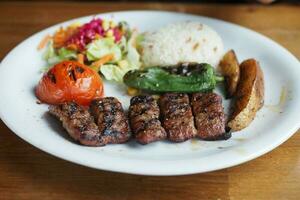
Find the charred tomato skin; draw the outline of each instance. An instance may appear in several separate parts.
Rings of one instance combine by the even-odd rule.
[[[72,101],[82,105],[86,106],[90,104],[91,100],[103,97],[103,84],[99,74],[88,67],[82,64],[75,61],[64,61],[55,65],[47,72],[43,76],[39,82],[35,89],[35,93],[37,97],[41,102],[51,104],[59,104]]]

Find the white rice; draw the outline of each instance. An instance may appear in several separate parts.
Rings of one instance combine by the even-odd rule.
[[[141,43],[141,57],[144,67],[155,66],[164,66],[175,65],[181,62],[187,62],[208,63],[214,66],[218,64],[223,54],[223,43],[221,38],[213,29],[206,25],[198,22],[192,22],[181,22],[173,24],[170,24],[154,32],[146,32],[144,35],[144,39]]]

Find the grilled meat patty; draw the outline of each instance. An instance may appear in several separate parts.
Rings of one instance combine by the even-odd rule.
[[[90,112],[94,117],[97,125],[98,125],[100,133],[101,133],[103,138],[109,142],[107,143],[123,143],[130,139],[131,135],[127,116],[125,114],[121,104],[116,98],[112,97],[105,97],[105,98],[93,100],[90,106]]]
[[[197,136],[202,139],[209,140],[227,139],[231,137],[231,133],[226,133],[225,128],[225,116],[221,96],[214,93],[195,93],[191,95],[191,101],[187,94],[175,93],[166,93],[159,98],[159,107],[156,100],[151,95],[142,95],[136,96],[131,99],[129,110],[130,125],[137,141],[142,144],[146,144],[167,138],[172,141],[177,142],[181,142]],[[70,136],[76,141],[84,145],[91,146],[102,146],[111,143],[123,143],[129,140],[131,134],[128,119],[124,112],[121,104],[115,97],[108,97],[100,99],[93,100],[90,106],[89,110],[73,102],[49,106],[49,112],[60,120]]]
[[[225,115],[224,110],[222,104],[222,100],[221,96],[211,92],[212,93],[196,93],[192,94],[191,99],[191,104],[193,112],[195,119],[195,125],[197,129],[197,136],[202,139],[207,140],[211,140],[226,139],[230,138],[231,134],[225,132]]]
[[[191,107],[189,103],[189,98],[187,94],[175,93],[164,93],[160,98],[159,102],[162,115],[162,122],[163,126],[167,132],[169,140],[176,142],[181,142],[187,140],[196,136],[197,132],[194,125],[194,120]]]
[[[66,103],[59,105],[53,105],[49,106],[49,112],[53,115],[57,117],[62,123],[63,127],[67,130],[68,134],[76,141],[84,145],[91,146],[102,146],[106,144],[106,141],[102,138],[97,125],[95,123],[93,118],[87,110],[73,102],[71,103]]]
[[[167,135],[159,120],[160,112],[159,107],[156,101],[152,96],[148,95],[139,95],[141,96],[136,96],[131,99],[129,110],[129,115],[131,128],[134,134],[137,141],[142,144],[147,144],[156,141],[160,140],[165,139]]]

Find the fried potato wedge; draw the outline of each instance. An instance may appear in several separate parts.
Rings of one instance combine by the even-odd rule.
[[[225,77],[226,87],[227,98],[229,98],[233,97],[233,96],[236,91],[240,75],[240,71],[239,64],[235,53],[232,49],[225,54],[220,62],[219,67],[219,69],[222,75]]]
[[[233,112],[227,127],[231,128],[231,131],[238,131],[245,128],[252,122],[256,115],[256,112],[263,106],[264,102],[264,80],[263,73],[260,67],[258,62],[254,59],[249,59],[242,62],[240,66],[240,78],[235,95],[236,99],[235,104],[234,102]]]

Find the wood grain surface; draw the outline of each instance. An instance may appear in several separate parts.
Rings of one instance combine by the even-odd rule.
[[[103,199],[107,200],[118,199],[138,200],[143,199],[164,199],[168,200],[179,199],[250,199],[300,199],[300,136],[299,132],[278,148],[254,160],[238,166],[214,172],[194,175],[169,177],[140,176],[109,172],[91,169],[67,162],[47,154],[21,140],[0,121],[0,199],[26,199],[30,200],[37,199],[62,199],[66,200],[73,199],[84,199],[88,200]],[[269,6],[251,5],[192,4],[130,3],[106,3],[92,2],[87,3],[73,2],[61,2],[0,2],[0,60],[4,57],[11,49],[25,38],[38,31],[56,23],[73,18],[97,13],[121,10],[148,9],[177,11],[213,17],[236,23],[245,26],[261,33],[273,39],[285,47],[300,59],[300,7],[283,4],[278,4]]]

